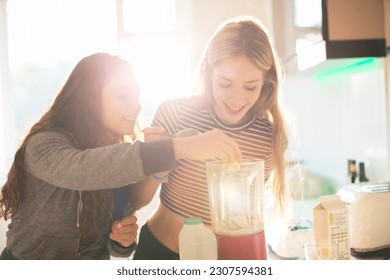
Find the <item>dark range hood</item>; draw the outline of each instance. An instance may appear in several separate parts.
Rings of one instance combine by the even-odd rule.
[[[322,35],[325,42],[326,54],[326,59],[341,58],[368,57],[382,57],[386,56],[385,23],[384,0],[322,0]]]
[[[390,0],[322,0],[322,40],[315,43],[303,50],[297,52],[297,61],[298,73],[303,71],[305,75],[317,73],[334,69],[353,68],[357,65],[361,65],[370,64],[371,66],[375,65],[375,58],[384,58],[389,51],[389,47],[386,48],[386,44],[389,44],[390,40],[386,40],[385,11],[388,7],[386,2]],[[389,17],[390,11],[387,11],[386,17]],[[292,73],[296,73],[292,68]]]

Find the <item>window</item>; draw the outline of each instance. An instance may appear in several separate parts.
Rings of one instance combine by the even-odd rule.
[[[123,27],[125,32],[130,33],[164,32],[175,31],[176,27],[175,0],[145,0],[141,1],[137,0],[122,0],[123,14]]]
[[[149,125],[154,112],[159,104],[164,100],[176,97],[188,95],[189,91],[191,72],[191,66],[189,63],[189,57],[191,57],[190,49],[183,37],[182,31],[177,29],[176,22],[176,9],[174,0],[145,0],[141,1],[133,0],[122,0],[117,8],[118,10],[118,31],[119,35],[118,52],[125,58],[133,64],[137,73],[141,88],[141,102],[143,106],[141,117],[145,125]]]
[[[325,60],[325,46],[323,42],[321,29],[322,25],[322,9],[321,0],[294,0],[294,21],[297,37],[295,42],[296,52],[298,55],[298,69],[303,70],[307,69]]]
[[[99,1],[91,0],[33,0],[0,0],[0,41],[8,43],[0,45],[0,61],[10,61],[0,66],[0,151],[2,155],[0,163],[0,180],[4,179],[19,143],[30,127],[44,112],[53,100],[57,91],[77,62],[83,57],[95,52],[103,52],[116,53],[134,64],[141,84],[141,100],[143,107],[140,118],[145,120],[145,125],[149,123],[156,108],[164,99],[186,95],[191,84],[191,68],[187,61],[190,56],[188,44],[183,39],[182,33],[176,29],[176,13],[174,0],[124,0],[120,1],[104,0]]]
[[[305,28],[320,28],[322,25],[322,19],[321,0],[294,0],[294,22],[296,27]]]
[[[95,1],[91,0],[70,0],[66,1],[54,0],[18,0],[6,1],[0,0],[2,26],[7,26],[6,30],[0,32],[1,41],[9,44],[1,44],[0,60],[9,62],[2,65],[0,72],[1,76],[0,121],[0,149],[4,162],[0,162],[0,178],[2,182],[8,170],[20,141],[30,127],[43,113],[52,101],[58,89],[70,71],[81,58],[93,52],[103,51],[110,52],[116,51],[117,47],[116,20],[116,12],[114,2],[110,0]]]

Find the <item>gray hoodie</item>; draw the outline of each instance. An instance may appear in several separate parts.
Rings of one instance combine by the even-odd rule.
[[[72,139],[58,132],[51,131],[39,133],[31,137],[26,147],[24,158],[26,173],[23,195],[23,201],[17,213],[13,216],[7,232],[7,249],[18,259],[61,259],[108,258],[107,248],[111,255],[124,256],[130,254],[122,248],[115,246],[107,236],[93,248],[80,251],[80,231],[78,225],[81,206],[81,191],[108,189],[118,188],[135,183],[156,172],[172,169],[175,165],[175,157],[171,139],[153,142],[140,142],[117,144],[94,149],[78,150]],[[107,220],[107,224],[101,226],[109,230],[112,222]],[[99,256],[93,255],[100,250]]]

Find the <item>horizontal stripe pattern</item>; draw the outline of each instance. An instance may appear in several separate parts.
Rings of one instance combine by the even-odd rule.
[[[186,128],[193,128],[202,133],[215,129],[221,129],[238,143],[244,158],[252,158],[265,160],[265,180],[267,180],[272,169],[272,125],[268,120],[259,117],[254,118],[244,125],[238,126],[230,125],[222,123],[213,112],[207,109],[199,109],[192,107],[189,99],[184,98],[167,101],[160,105],[153,120],[152,125],[163,127],[169,134],[174,135],[179,131]],[[194,216],[201,217],[206,224],[211,225],[209,200],[205,167],[205,161],[180,160],[176,169],[170,172],[169,179],[167,183],[162,184],[160,195],[161,202],[172,211],[184,217],[189,217]]]

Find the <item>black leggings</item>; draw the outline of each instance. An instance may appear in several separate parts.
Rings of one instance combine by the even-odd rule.
[[[179,260],[179,254],[175,253],[169,249],[156,239],[148,227],[147,222],[141,229],[139,237],[139,241],[134,255],[133,260]]]

